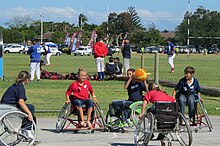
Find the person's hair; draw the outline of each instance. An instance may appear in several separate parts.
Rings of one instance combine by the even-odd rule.
[[[98,36],[96,39],[96,42],[100,42],[101,40],[100,36],[99,38]]]
[[[184,71],[185,75],[187,73],[194,74],[195,73],[195,69],[193,67],[189,66],[187,66]]]
[[[17,85],[18,84],[23,82],[27,79],[31,79],[30,78],[28,71],[20,71],[15,81]]]
[[[110,57],[109,60],[109,62],[114,62],[114,58]]]
[[[120,59],[121,58],[117,57],[114,59],[120,61]]]
[[[78,70],[78,74],[77,72],[79,78],[80,73],[82,72],[86,72],[86,71],[83,67],[79,67]]]
[[[127,72],[131,71],[133,74],[135,71],[135,69],[128,69]]]
[[[148,83],[148,91],[152,91],[153,90],[164,92],[166,94],[167,94],[162,88],[162,87],[157,84],[156,83],[152,81],[153,82]],[[155,85],[155,86],[154,87],[154,85]]]

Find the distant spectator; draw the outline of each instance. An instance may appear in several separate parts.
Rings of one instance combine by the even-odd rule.
[[[129,40],[130,39],[125,39],[124,41],[123,39],[122,53],[124,64],[124,68],[123,73],[126,77],[127,73],[127,71],[130,67],[129,63],[130,65],[131,51]]]
[[[116,63],[114,63],[114,58],[110,57],[109,59],[109,63],[106,63],[105,71],[105,75],[114,75],[117,71],[118,73],[118,68]]]
[[[167,50],[168,60],[169,66],[170,64],[171,69],[170,73],[174,73],[174,62],[173,61],[175,57],[175,46],[170,40],[169,38],[167,41],[168,45]]]
[[[122,76],[122,68],[123,66],[121,62],[120,63],[120,58],[118,57],[117,56],[114,60],[114,61],[117,65],[118,69],[116,73],[116,76]]]
[[[44,64],[46,65],[50,65],[50,58],[52,55],[51,51],[49,46],[45,45],[45,43],[43,43],[42,46],[45,52]]]
[[[31,41],[33,45],[30,47],[27,53],[30,54],[30,75],[31,73],[30,81],[33,81],[34,79],[34,74],[36,70],[37,81],[41,80],[40,79],[40,65],[41,57],[40,59],[41,50],[40,45],[36,43],[35,39],[32,39]]]
[[[98,79],[99,81],[103,81],[104,79],[104,67],[105,69],[104,63],[104,59],[106,56],[108,52],[108,48],[107,47],[103,42],[103,41],[98,38],[97,37],[96,42],[94,46],[94,54],[96,66],[98,74]]]

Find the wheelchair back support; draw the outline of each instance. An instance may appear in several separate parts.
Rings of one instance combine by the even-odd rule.
[[[156,109],[155,118],[157,122],[157,129],[171,129],[175,128],[175,124],[177,123],[178,113],[177,103],[175,101],[174,103],[168,102],[157,102],[156,101],[155,106]]]
[[[0,117],[1,117],[5,114],[12,111],[20,111],[17,107],[7,104],[0,103]]]

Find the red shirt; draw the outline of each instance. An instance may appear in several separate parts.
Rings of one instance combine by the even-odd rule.
[[[149,102],[154,103],[158,101],[173,102],[175,102],[175,99],[171,96],[168,95],[161,91],[152,90],[148,92],[145,94],[144,100],[146,100],[149,104]]]
[[[80,83],[77,81],[76,81],[71,84],[66,92],[66,95],[70,96],[72,94],[74,95],[74,99],[78,98],[79,99],[85,100],[89,99],[89,93],[87,92],[90,92],[90,94],[94,92],[94,91],[89,81],[85,80],[83,84],[81,86]]]
[[[106,57],[107,53],[108,53],[108,49],[106,45],[105,44],[101,42],[97,42],[96,44],[95,42],[94,49],[94,56],[95,58],[100,57]]]

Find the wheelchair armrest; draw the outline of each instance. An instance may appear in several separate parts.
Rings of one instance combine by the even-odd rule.
[[[195,102],[199,102],[197,101],[201,100],[201,98],[198,94],[194,94],[195,98]]]
[[[144,101],[137,101],[133,103],[128,107],[131,109],[133,109],[134,106],[137,105],[141,104],[142,106],[143,102]]]

